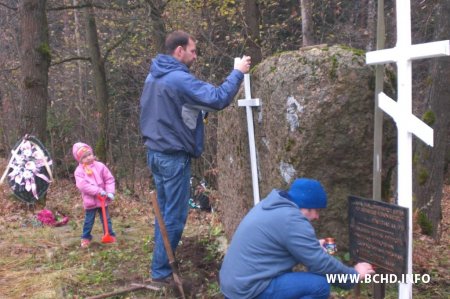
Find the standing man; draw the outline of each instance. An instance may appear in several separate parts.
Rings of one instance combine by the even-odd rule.
[[[203,122],[203,117],[206,112],[224,109],[231,103],[239,88],[245,74],[249,71],[251,61],[249,56],[244,56],[222,84],[218,88],[198,79],[188,70],[197,58],[195,38],[183,31],[175,31],[167,36],[165,43],[166,54],[159,54],[152,62],[149,73],[146,79],[140,102],[140,129],[147,149],[148,166],[152,172],[157,192],[157,198],[167,230],[170,243],[174,252],[181,238],[187,217],[191,171],[191,158],[200,156],[203,150],[204,131]],[[160,283],[168,283],[172,274],[157,221],[155,224],[155,242],[151,267],[151,273],[152,281]]]
[[[325,299],[329,297],[330,287],[325,274],[347,274],[361,278],[374,272],[371,265],[367,263],[359,263],[352,267],[348,267],[327,253],[322,245],[323,241],[316,238],[315,232],[310,222],[319,218],[320,209],[326,208],[327,198],[325,191],[319,182],[311,179],[301,178],[294,181],[288,191],[274,190],[248,213],[237,228],[223,262],[220,272],[220,281],[221,289],[227,299],[248,299],[252,298],[261,299],[296,299],[305,298]],[[299,263],[305,266],[308,272],[292,272],[292,268]],[[352,287],[352,283],[347,283],[340,286],[346,288]]]

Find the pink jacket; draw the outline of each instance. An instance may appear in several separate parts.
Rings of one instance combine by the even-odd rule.
[[[89,166],[92,170],[92,174],[88,175],[85,171],[82,164],[79,164],[74,173],[77,187],[80,191],[82,196],[83,201],[83,205],[85,209],[91,209],[101,207],[101,202],[97,199],[97,195],[101,192],[104,191],[108,193],[115,193],[115,181],[114,177],[106,165],[98,161],[95,161]],[[82,143],[78,143],[74,145],[74,154],[76,145],[83,146],[88,146]],[[105,206],[112,201],[109,199],[106,199]]]

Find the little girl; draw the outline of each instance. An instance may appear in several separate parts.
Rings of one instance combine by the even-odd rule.
[[[101,203],[97,196],[107,197],[105,204],[106,215],[109,233],[113,238],[113,242],[115,242],[115,234],[112,228],[112,223],[108,211],[107,205],[114,199],[115,185],[115,180],[109,169],[103,163],[96,161],[92,149],[89,145],[80,142],[74,144],[72,149],[74,158],[80,163],[74,172],[77,187],[81,193],[83,201],[83,206],[85,210],[85,217],[81,239],[81,248],[87,248],[92,238],[91,232],[94,224],[96,211],[99,213],[103,229],[103,220],[101,208]]]

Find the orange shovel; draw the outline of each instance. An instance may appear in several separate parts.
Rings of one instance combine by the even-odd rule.
[[[101,242],[104,243],[112,243],[115,241],[113,236],[110,235],[109,232],[106,214],[105,204],[106,196],[102,196],[99,194],[98,193],[97,198],[100,200],[101,204],[102,213],[104,230],[104,235],[102,238]]]

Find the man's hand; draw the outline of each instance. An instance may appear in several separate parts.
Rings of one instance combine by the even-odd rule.
[[[366,275],[370,275],[375,274],[375,272],[371,264],[364,262],[363,262],[356,264],[354,267],[355,269],[358,273],[360,277],[360,279],[364,278]]]
[[[235,69],[239,70],[240,71],[245,74],[249,72],[251,64],[251,58],[250,56],[246,56],[244,55],[235,65]]]
[[[319,239],[320,246],[321,246],[324,251],[328,253],[327,250],[324,245],[325,243],[325,239]]]

